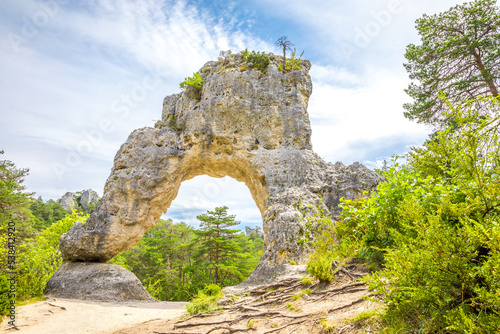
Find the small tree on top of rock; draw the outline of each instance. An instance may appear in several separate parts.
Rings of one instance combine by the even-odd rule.
[[[281,36],[275,43],[275,45],[283,50],[283,69],[287,68],[286,67],[286,52],[287,50],[292,51],[291,46],[292,48],[293,44],[292,42],[288,40],[287,36]]]

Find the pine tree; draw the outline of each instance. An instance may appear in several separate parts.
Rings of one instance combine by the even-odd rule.
[[[9,224],[15,223],[16,237],[18,241],[36,235],[36,231],[32,226],[32,221],[34,218],[29,208],[33,200],[32,195],[34,194],[25,192],[26,188],[23,184],[24,178],[29,174],[29,169],[17,168],[15,164],[8,160],[0,160],[0,235],[7,235]],[[1,155],[5,151],[0,151]]]
[[[490,112],[490,103],[475,98],[489,96],[498,97],[500,81],[500,64],[498,60],[500,56],[500,11],[495,0],[475,0],[454,7],[445,12],[433,15],[425,15],[416,21],[416,27],[421,39],[421,45],[408,44],[405,56],[408,61],[405,67],[413,81],[405,91],[413,98],[413,102],[404,105],[406,117],[417,122],[429,124],[441,128],[447,125],[449,120],[444,114],[448,109],[445,102],[439,96],[441,92],[446,95],[447,101],[455,107],[466,106],[466,100],[474,100],[474,107],[484,113]]]
[[[210,211],[197,217],[201,221],[199,230],[195,230],[196,236],[193,243],[197,248],[195,255],[198,265],[204,265],[209,278],[213,283],[225,285],[235,281],[240,281],[244,278],[238,268],[237,261],[247,257],[242,253],[240,245],[237,241],[239,231],[230,228],[239,224],[234,215],[228,215],[226,206],[221,207],[217,207],[214,211]]]

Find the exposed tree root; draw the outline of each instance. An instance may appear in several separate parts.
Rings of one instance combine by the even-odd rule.
[[[304,329],[304,325],[296,327],[288,327],[299,325],[309,320],[313,320],[339,310],[347,308],[361,302],[365,299],[358,299],[344,305],[326,310],[324,308],[320,311],[314,311],[310,313],[291,315],[284,311],[278,310],[274,306],[270,309],[263,306],[271,304],[278,304],[282,305],[292,297],[302,291],[302,285],[298,279],[290,279],[264,286],[253,289],[234,304],[224,307],[226,319],[213,319],[214,321],[198,319],[197,321],[189,321],[195,318],[199,318],[213,316],[213,314],[204,314],[192,316],[186,319],[179,321],[174,324],[173,331],[166,333],[154,332],[157,334],[207,334],[219,330],[228,333],[233,333],[251,331],[256,329],[252,325],[242,326],[243,321],[264,321],[269,327],[269,320],[278,318],[285,319],[290,319],[291,322],[276,328],[262,328],[262,333],[267,334],[276,332],[283,333],[290,331],[292,332],[298,328]],[[320,300],[342,294],[350,294],[367,290],[366,284],[359,282],[351,282],[336,288],[320,291],[313,291],[308,293],[309,297],[303,296],[305,303],[314,303]],[[199,332],[183,332],[184,328],[189,330],[190,327],[195,328],[200,328]],[[238,325],[243,327],[233,327]],[[348,328],[344,326],[344,331]],[[205,328],[209,328],[207,332]]]
[[[273,329],[263,332],[263,334],[266,334],[274,332],[285,328],[290,326],[300,324],[306,321],[307,321],[307,319],[303,319],[301,320],[287,324],[283,326]]]
[[[327,290],[310,292],[312,295],[323,294],[329,293],[342,291],[353,287],[361,286],[365,285],[365,283],[359,282],[353,282],[355,283],[351,283],[345,284],[340,287]]]
[[[66,310],[66,308],[61,306],[56,305],[49,302],[47,302],[48,305],[59,308],[63,310]]]
[[[211,322],[188,323],[184,324],[175,324],[174,329],[190,327],[203,326],[211,325],[230,324],[236,323],[242,320],[256,318],[266,318],[270,316],[277,317],[283,317],[287,318],[298,319],[306,317],[307,315],[294,316],[290,315],[283,314],[282,312],[276,311],[266,311],[261,313],[251,314],[243,314],[236,318],[232,319],[228,319]]]
[[[347,308],[361,302],[365,301],[364,299],[360,298],[348,304],[338,307],[331,309],[330,309],[326,312],[329,313],[337,311],[342,309]]]
[[[196,314],[185,319],[180,320],[175,323],[176,324],[182,323],[190,320],[194,318],[198,318],[209,317],[213,314],[200,313],[198,314]]]
[[[158,334],[202,334],[198,332],[185,332],[181,333],[175,332],[162,332],[154,331],[151,333]]]
[[[250,289],[250,293],[258,293],[256,294],[269,292],[269,289],[273,289],[281,287],[289,287],[290,285],[291,284],[296,283],[300,280],[296,278],[290,278],[292,279],[288,279],[280,281],[276,283],[270,284],[271,285],[260,286],[251,290]]]
[[[357,276],[358,277],[362,277],[366,275],[367,274],[350,272],[349,271],[339,265],[337,261],[333,260],[332,263],[332,272],[334,267],[336,268],[336,271],[334,272],[341,272],[345,274],[351,278],[351,280],[355,280]]]
[[[213,331],[221,329],[227,330],[231,333],[239,332],[243,331],[247,331],[252,329],[251,327],[243,328],[237,328],[226,326],[215,326],[208,330],[209,331],[204,332],[204,334],[208,334],[212,332]]]
[[[356,288],[352,289],[348,289],[341,291],[336,292],[332,292],[324,294],[318,298],[310,300],[313,302],[317,302],[325,299],[328,297],[332,297],[336,295],[342,294],[353,293],[367,290],[367,288]]]

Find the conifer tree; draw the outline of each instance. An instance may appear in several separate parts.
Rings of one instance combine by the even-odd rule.
[[[241,278],[242,276],[238,270],[236,261],[240,260],[245,256],[241,253],[241,249],[237,241],[239,231],[230,228],[239,224],[241,222],[235,221],[235,215],[228,215],[226,206],[221,207],[216,207],[214,211],[210,211],[197,217],[201,221],[199,230],[195,230],[196,235],[194,242],[198,248],[195,257],[201,265],[203,262],[209,277],[215,284],[228,284],[222,280],[226,278],[231,280],[235,278]]]
[[[33,200],[32,195],[34,194],[25,192],[26,188],[23,184],[25,177],[29,174],[29,169],[17,168],[14,162],[7,160],[0,160],[0,235],[7,235],[8,225],[14,223],[15,225],[17,240],[22,240],[28,237],[33,237],[36,233],[35,229],[31,226],[34,218],[29,208]],[[4,151],[0,151],[0,155],[4,153]]]
[[[413,98],[413,102],[404,105],[406,117],[417,122],[429,124],[441,128],[448,125],[449,119],[443,114],[448,109],[445,103],[439,96],[441,92],[446,95],[447,100],[455,107],[464,106],[466,100],[474,100],[474,107],[483,113],[487,113],[490,109],[488,100],[475,99],[479,97],[498,96],[500,81],[500,12],[495,0],[476,0],[453,7],[445,12],[433,15],[425,15],[416,21],[416,27],[422,42],[418,45],[408,44],[405,56],[408,61],[405,67],[411,79],[415,80],[405,91]]]

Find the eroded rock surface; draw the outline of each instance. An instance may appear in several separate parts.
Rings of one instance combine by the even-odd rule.
[[[45,293],[50,296],[62,298],[114,302],[141,301],[156,301],[147,292],[139,280],[134,274],[118,265],[102,263],[65,262],[51,278],[48,283]]]
[[[277,69],[278,59],[272,59],[266,72],[249,68],[240,55],[226,55],[218,60],[206,63],[200,71],[205,82],[201,91],[189,88],[184,92],[168,96],[164,99],[162,117],[154,126],[135,130],[117,152],[111,174],[106,183],[103,198],[86,224],[77,224],[61,238],[61,251],[65,261],[91,261],[104,262],[135,244],[149,228],[153,226],[175,198],[182,182],[199,175],[218,177],[229,176],[247,185],[263,218],[265,250],[260,264],[251,279],[258,280],[265,275],[278,274],[291,262],[304,265],[308,251],[305,218],[321,209],[328,215],[337,216],[339,199],[359,197],[364,190],[373,189],[382,178],[359,163],[347,166],[339,162],[334,164],[326,162],[312,151],[311,130],[307,108],[312,86],[309,75],[310,63],[302,60],[301,68],[285,74]]]

